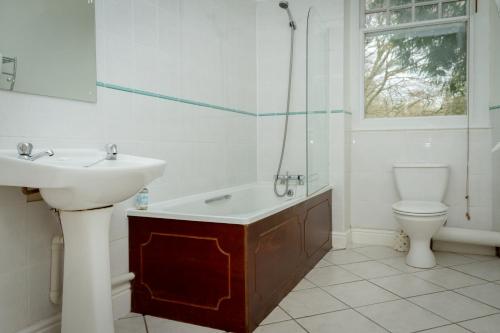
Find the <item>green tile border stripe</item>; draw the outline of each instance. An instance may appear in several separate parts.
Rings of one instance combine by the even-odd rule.
[[[113,90],[125,92],[155,98],[177,102],[202,107],[209,108],[222,111],[257,117],[283,116],[287,113],[270,113],[256,114],[251,112],[230,108],[197,101],[181,98],[161,94],[133,88],[131,88],[115,84],[96,81],[96,86]],[[352,115],[351,112],[343,110],[334,110],[326,111],[321,110],[317,111],[311,111],[312,114],[324,114],[328,113],[333,114],[343,114]],[[290,112],[290,116],[299,115],[306,115],[305,111],[300,112]]]
[[[309,113],[314,114],[324,114],[328,113],[333,114],[343,114],[352,115],[352,113],[348,111],[342,110],[335,110],[325,111],[319,110],[321,111],[312,111]],[[279,113],[263,113],[258,115],[258,117],[262,117],[281,116],[285,116],[286,114],[285,112],[281,112]],[[291,112],[288,114],[292,116],[297,115],[305,115],[308,113],[304,111],[300,111],[302,112]]]
[[[500,110],[500,105],[495,105],[497,106],[492,106],[488,109],[491,111],[496,110]]]
[[[147,91],[138,89],[130,88],[114,84],[97,81],[96,86],[109,89],[130,93],[171,101],[192,105],[196,106],[209,108],[217,110],[235,113],[245,115],[252,116],[256,117],[256,114],[251,112],[225,107],[197,101],[175,97]]]

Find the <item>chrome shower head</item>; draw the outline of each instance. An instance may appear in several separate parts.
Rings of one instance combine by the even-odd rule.
[[[279,7],[286,10],[289,17],[289,23],[290,27],[294,30],[296,30],[297,27],[290,10],[289,7],[288,1],[280,1],[279,3]]]
[[[284,9],[288,9],[288,2],[286,1],[280,1],[279,4],[280,7]]]

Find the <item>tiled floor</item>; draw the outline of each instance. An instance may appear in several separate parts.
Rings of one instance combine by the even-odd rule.
[[[398,333],[415,332],[440,333],[500,333],[500,259],[495,257],[456,254],[441,252],[436,254],[438,266],[431,270],[416,269],[405,265],[404,255],[387,247],[375,246],[357,246],[352,249],[330,252],[321,261],[295,288],[261,324],[255,333],[367,333],[390,332]],[[151,317],[133,314],[116,322],[116,333],[209,333],[222,331]]]

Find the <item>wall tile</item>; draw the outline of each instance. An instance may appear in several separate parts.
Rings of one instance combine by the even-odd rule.
[[[450,168],[448,189],[444,201],[450,208],[447,226],[471,228],[471,222],[476,229],[492,230],[492,215],[491,154],[487,143],[491,140],[490,130],[471,130],[471,168],[470,191],[472,221],[466,221],[465,216],[466,207],[465,194],[466,172],[466,130],[428,130],[422,131],[358,131],[353,133],[352,158],[352,187],[353,213],[352,224],[362,228],[384,228],[383,216],[391,212],[390,205],[399,199],[395,187],[391,167],[394,162],[402,161],[411,162],[436,162],[448,164]],[[383,204],[387,207],[387,211],[374,212],[369,220],[365,220],[365,213],[355,212],[354,202],[372,205],[376,203]],[[391,221],[387,221],[384,229],[390,229],[396,227]],[[374,191],[378,193],[375,199],[370,200],[367,196],[374,195]]]
[[[167,160],[166,174],[150,185],[151,201],[167,200],[185,195],[256,181],[257,140],[256,117],[244,115],[111,89],[98,87],[98,102],[94,104],[0,91],[0,148],[14,149],[18,141],[32,141],[36,148],[102,148],[106,142],[118,143],[119,152]],[[175,97],[256,113],[256,3],[244,0],[102,0],[96,2],[97,61],[99,81]],[[51,237],[60,232],[57,222],[43,203],[26,204],[18,189],[0,187],[0,296],[0,332],[12,333],[57,311],[48,301],[48,276]],[[117,205],[113,214],[110,229],[112,275],[128,272],[128,227],[125,210],[133,205],[132,199]],[[10,297],[15,289],[15,301]]]
[[[17,204],[13,205],[0,207],[0,242],[2,249],[0,252],[0,274],[7,274],[7,273],[22,269],[27,263],[27,252],[26,245],[28,241],[25,216],[26,214],[26,204]]]
[[[28,275],[26,270],[14,270],[8,273],[0,274],[0,332],[16,332],[29,324],[28,305]]]

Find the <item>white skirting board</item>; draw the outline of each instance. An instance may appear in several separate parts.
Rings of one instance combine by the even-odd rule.
[[[350,230],[346,232],[332,232],[332,236],[333,248],[335,250],[345,249],[349,247],[351,244],[351,232]]]
[[[352,228],[351,231],[352,239],[352,243],[357,244],[366,244],[373,245],[388,246],[392,247],[394,244],[394,240],[397,232],[392,230],[368,229],[356,228]]]
[[[495,255],[495,247],[473,244],[474,238],[467,242],[467,239],[457,239],[457,241],[451,241],[454,239],[449,237],[444,241],[440,237],[441,234],[438,234],[438,239],[434,239],[434,249],[440,251],[446,251],[458,253],[472,254],[491,255]],[[368,229],[356,228],[351,228],[351,237],[352,243],[357,244],[377,245],[393,247],[394,241],[397,231],[391,230]],[[467,234],[476,234],[471,230],[462,229]],[[446,228],[446,232],[451,228]]]
[[[496,251],[495,247],[489,246],[461,243],[444,241],[438,240],[433,240],[433,251],[442,251],[458,253],[466,254],[485,255],[489,255],[491,256],[496,255]]]
[[[60,313],[48,318],[44,319],[18,332],[19,333],[60,333],[61,327],[61,315]]]
[[[113,287],[113,296],[112,300],[113,304],[113,312],[114,320],[121,318],[130,313],[131,309],[131,293],[130,282],[124,283]],[[61,315],[60,313],[53,316],[40,321],[18,332],[19,333],[60,333],[61,329]]]

